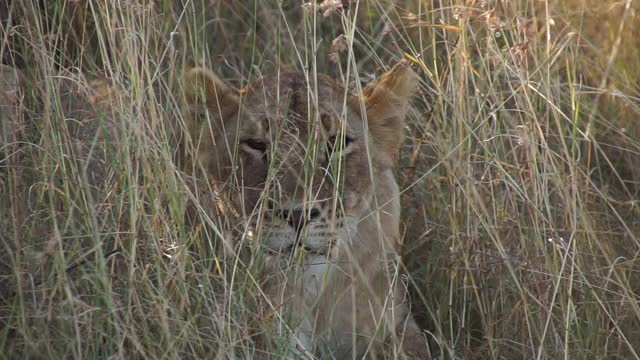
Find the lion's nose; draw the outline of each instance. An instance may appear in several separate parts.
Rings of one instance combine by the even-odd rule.
[[[301,207],[297,207],[289,210],[282,211],[277,215],[287,221],[288,224],[299,232],[303,227],[307,223],[315,220],[320,217],[320,210],[314,207],[310,209],[304,209]]]

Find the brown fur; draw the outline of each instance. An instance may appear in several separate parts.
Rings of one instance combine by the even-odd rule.
[[[195,116],[187,125],[195,151],[189,171],[201,166],[209,177],[228,195],[242,222],[251,228],[251,238],[267,247],[265,291],[271,304],[285,304],[275,308],[295,331],[289,335],[293,349],[291,356],[304,353],[324,357],[346,358],[354,354],[358,356],[379,354],[383,348],[398,349],[409,358],[427,358],[426,344],[409,311],[406,292],[397,272],[399,243],[399,190],[392,172],[402,135],[408,100],[416,88],[417,82],[414,74],[405,62],[401,62],[363,90],[363,97],[352,94],[334,80],[324,75],[313,76],[289,70],[259,79],[242,91],[232,89],[213,73],[203,68],[190,69],[185,75],[185,94]],[[385,340],[397,346],[385,346]]]

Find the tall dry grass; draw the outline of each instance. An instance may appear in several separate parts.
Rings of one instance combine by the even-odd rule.
[[[11,67],[2,70],[0,169],[0,358],[113,358],[252,357],[257,355],[255,334],[265,333],[273,358],[287,350],[286,336],[264,325],[275,314],[263,305],[256,276],[260,261],[239,255],[244,249],[227,247],[230,225],[206,212],[210,191],[204,183],[197,192],[180,169],[179,139],[183,122],[180,76],[184,67],[198,63],[211,66],[237,87],[281,65],[333,74],[348,84],[347,66],[357,67],[361,79],[373,78],[382,68],[403,57],[413,61],[422,79],[407,126],[407,137],[397,174],[403,193],[405,265],[412,278],[413,309],[428,338],[434,358],[638,359],[639,355],[640,145],[638,67],[640,5],[632,1],[557,0],[537,1],[359,1],[346,10],[305,11],[299,1],[47,1],[26,0],[1,4],[0,58]],[[107,79],[112,89],[106,90],[94,79]]]

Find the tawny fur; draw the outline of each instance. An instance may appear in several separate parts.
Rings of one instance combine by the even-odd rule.
[[[259,79],[242,91],[233,90],[211,71],[203,68],[189,69],[185,75],[185,94],[194,116],[189,118],[187,126],[195,153],[190,168],[201,166],[217,185],[226,192],[241,221],[250,229],[254,240],[267,247],[264,288],[271,304],[284,304],[275,309],[294,331],[290,336],[292,345],[291,358],[303,354],[341,359],[396,351],[410,358],[426,358],[426,344],[409,311],[407,296],[398,268],[400,202],[398,186],[393,174],[397,151],[402,141],[403,126],[409,99],[416,90],[417,80],[407,63],[401,62],[364,89],[362,96],[352,94],[336,81],[324,75],[313,76],[289,70]],[[295,223],[294,214],[302,214],[302,220]]]

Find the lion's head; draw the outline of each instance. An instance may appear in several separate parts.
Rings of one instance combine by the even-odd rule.
[[[391,205],[398,192],[391,171],[402,136],[408,97],[413,93],[416,83],[414,75],[406,63],[401,62],[378,80],[363,90],[363,96],[354,95],[333,79],[323,75],[312,76],[303,72],[287,71],[261,78],[240,91],[231,88],[210,71],[202,68],[194,68],[187,72],[185,81],[187,98],[191,104],[201,104],[197,120],[189,123],[189,131],[197,150],[197,158],[208,173],[233,196],[236,209],[244,219],[260,222],[265,245],[275,251],[289,250],[296,245],[302,245],[308,250],[321,252],[347,235],[340,234],[354,232],[363,218],[370,216],[382,206],[388,206],[390,220],[397,227],[398,210]]]

